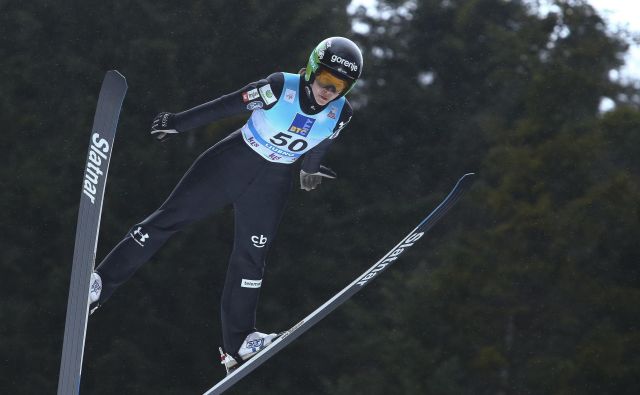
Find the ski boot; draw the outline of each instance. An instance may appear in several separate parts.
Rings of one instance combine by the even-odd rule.
[[[89,293],[89,304],[90,302],[89,312],[90,316],[96,310],[100,307],[99,301],[102,288],[102,283],[100,275],[96,272],[93,272],[91,275]]]
[[[221,364],[225,367],[227,375],[234,371],[236,369],[242,364],[254,356],[274,341],[274,340],[280,336],[276,333],[266,334],[258,332],[253,332],[246,337],[235,357],[223,351],[219,346],[219,350],[221,358]]]

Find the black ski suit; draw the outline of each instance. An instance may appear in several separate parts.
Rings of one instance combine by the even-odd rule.
[[[199,156],[177,185],[168,198],[155,212],[133,227],[99,265],[96,270],[102,278],[103,288],[98,303],[101,304],[167,241],[171,235],[197,220],[203,219],[228,204],[233,204],[235,221],[234,244],[229,263],[221,303],[223,342],[225,350],[234,356],[248,333],[255,332],[257,302],[264,271],[266,254],[274,238],[292,187],[296,166],[267,160],[251,147],[241,130],[237,130]],[[282,73],[275,73],[264,79],[250,84],[240,90],[181,113],[175,114],[175,127],[180,133],[225,117],[254,110],[270,110],[284,97],[285,78]],[[346,100],[339,114],[333,114],[336,119],[333,134],[305,153],[301,169],[308,173],[317,173],[322,158],[333,140],[350,120],[352,111]],[[311,100],[303,78],[300,78],[297,97],[302,112],[301,116],[319,114],[332,104],[320,107]],[[268,84],[273,95],[262,97]],[[291,104],[291,89],[287,89],[287,101]]]

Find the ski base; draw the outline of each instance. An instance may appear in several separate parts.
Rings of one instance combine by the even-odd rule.
[[[119,72],[112,70],[106,73],[100,92],[90,139],[80,199],[68,301],[58,386],[58,395],[73,395],[79,393],[80,380],[86,333],[90,277],[94,267],[98,236],[107,174],[119,116],[127,88],[126,80]]]

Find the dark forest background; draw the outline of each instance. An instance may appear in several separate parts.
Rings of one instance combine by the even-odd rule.
[[[0,122],[2,126],[0,218],[0,394],[50,394],[56,390],[79,197],[87,144],[100,84],[106,70],[117,69],[127,77],[129,89],[120,118],[105,200],[97,259],[101,259],[132,225],[158,207],[196,156],[243,123],[243,118],[228,119],[157,144],[148,134],[151,119],[160,111],[181,111],[225,94],[276,71],[298,71],[320,39],[337,35],[349,36],[364,49],[364,77],[350,95],[356,114],[325,160],[340,176],[310,193],[295,189],[269,259],[258,315],[258,329],[275,332],[290,327],[374,263],[436,205],[461,174],[471,171],[479,173],[472,190],[441,224],[367,288],[227,393],[243,394],[640,394],[640,86],[610,77],[621,67],[630,34],[610,29],[589,4],[578,0],[558,0],[547,15],[523,0],[435,0],[383,1],[383,18],[368,17],[362,8],[349,15],[347,0],[309,1],[32,1],[0,0]],[[216,348],[220,345],[219,298],[232,242],[232,213],[230,208],[176,236],[89,320],[82,388],[84,394],[200,394],[224,376]],[[599,110],[604,97],[616,104],[609,112]]]

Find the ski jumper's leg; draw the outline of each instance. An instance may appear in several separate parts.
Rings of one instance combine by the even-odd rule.
[[[242,195],[234,200],[235,227],[234,246],[230,259],[221,302],[221,313],[224,347],[229,354],[236,355],[243,341],[248,334],[255,331],[257,303],[264,272],[266,255],[275,235],[285,207],[287,199],[292,187],[292,173],[294,166],[265,162],[265,167],[261,173]]]
[[[103,288],[100,297],[101,304],[108,299],[118,286],[128,280],[141,265],[151,258],[154,253],[164,244],[171,235],[193,222],[209,215],[232,201],[234,197],[252,181],[251,170],[244,168],[240,156],[246,155],[247,149],[239,134],[235,133],[206,151],[194,162],[162,206],[143,221],[133,226],[124,238],[95,269],[101,275]]]

